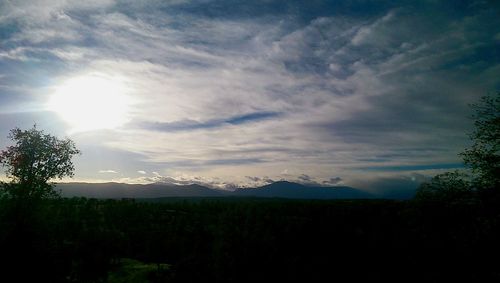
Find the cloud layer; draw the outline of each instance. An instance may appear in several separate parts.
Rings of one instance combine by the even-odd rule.
[[[320,3],[286,1],[241,2],[239,6],[230,1],[79,1],[3,1],[0,6],[0,130],[6,134],[9,128],[28,125],[35,120],[54,133],[63,134],[69,131],[59,117],[45,108],[46,102],[56,86],[69,79],[98,72],[123,78],[135,102],[129,123],[118,129],[80,133],[71,136],[84,151],[78,162],[77,177],[88,180],[146,181],[157,176],[220,186],[265,184],[269,180],[289,179],[310,183],[330,185],[341,184],[371,186],[360,179],[405,178],[416,172],[431,175],[444,168],[461,167],[457,155],[468,143],[466,133],[471,127],[468,104],[477,101],[478,97],[500,89],[500,42],[498,5],[488,1],[431,1],[425,4],[416,4],[412,1],[339,1]],[[103,168],[116,174],[98,174],[96,168]]]

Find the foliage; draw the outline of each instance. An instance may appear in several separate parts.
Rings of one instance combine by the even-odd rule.
[[[417,191],[414,199],[424,201],[428,200],[451,201],[458,201],[472,198],[474,195],[474,191],[472,190],[471,183],[468,179],[468,176],[464,173],[458,171],[454,171],[436,175],[428,182],[422,184]]]
[[[500,91],[495,97],[485,96],[481,98],[481,103],[470,105],[476,111],[473,116],[475,129],[469,136],[473,142],[472,146],[460,154],[463,158],[464,162],[472,171],[472,176],[457,171],[453,172],[447,172],[436,176],[429,182],[424,183],[418,188],[415,200],[429,200],[452,201],[469,199],[480,196],[484,199],[487,198],[490,202],[495,199],[500,200],[498,189],[500,189]]]
[[[3,183],[2,186],[10,196],[18,198],[44,198],[56,195],[51,184],[47,183],[52,179],[57,178],[61,179],[66,176],[73,177],[74,166],[71,159],[75,155],[80,153],[71,139],[59,139],[42,131],[37,129],[35,124],[30,130],[22,130],[18,128],[11,130],[9,138],[15,143],[4,150],[0,151],[0,164],[6,168],[6,176],[12,180],[9,184]]]
[[[108,274],[108,283],[149,283],[158,277],[162,272],[164,273],[170,267],[166,264],[149,264],[145,263],[132,259],[125,258],[123,259],[119,259],[119,266],[114,270]]]
[[[469,166],[474,173],[478,175],[477,180],[477,185],[481,188],[500,188],[500,91],[495,97],[483,96],[481,102],[482,103],[471,105],[475,111],[474,120],[475,129],[470,135],[473,145],[460,154],[463,156],[465,164]]]

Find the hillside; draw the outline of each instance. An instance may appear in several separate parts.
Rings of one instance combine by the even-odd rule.
[[[284,181],[280,181],[271,184],[256,188],[251,188],[239,189],[234,192],[235,195],[240,196],[269,197],[289,198],[300,199],[359,199],[374,198],[371,194],[349,187],[341,186],[343,187],[321,187],[307,186],[296,183]]]
[[[213,197],[222,196],[222,192],[195,184],[182,186],[165,184],[148,184],[144,185],[136,184],[112,183],[61,183],[56,185],[56,190],[61,191],[63,197],[77,197],[100,198],[118,199],[125,198],[150,198],[173,197]]]
[[[374,198],[371,194],[349,187],[321,187],[307,186],[296,183],[284,181],[280,181],[265,186],[254,188],[241,188],[234,191],[226,191],[214,189],[199,185],[194,184],[190,185],[183,185],[163,184],[159,183],[142,185],[136,184],[110,183],[65,183],[57,184],[56,189],[60,191],[64,197],[76,197],[80,196],[92,198],[108,198],[112,199],[131,198],[154,198],[177,197],[222,197],[226,196],[243,197],[289,198],[294,199],[359,199]]]

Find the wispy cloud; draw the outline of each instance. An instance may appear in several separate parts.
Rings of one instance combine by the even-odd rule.
[[[79,161],[80,174],[90,175],[100,166],[108,166],[131,178],[141,172],[156,172],[161,176],[197,176],[208,180],[217,176],[220,184],[265,184],[267,180],[293,179],[328,185],[355,184],[358,178],[400,178],[381,174],[404,174],[426,169],[439,170],[434,164],[451,165],[460,163],[457,154],[469,143],[465,134],[473,125],[467,118],[468,104],[484,94],[499,89],[500,58],[497,51],[499,18],[487,5],[475,1],[451,4],[442,0],[420,6],[409,1],[363,2],[362,7],[351,1],[289,3],[272,1],[261,5],[247,2],[219,7],[226,2],[201,1],[40,1],[35,4],[31,1],[3,1],[0,5],[0,111],[40,111],[54,87],[67,79],[95,72],[122,76],[136,103],[130,114],[130,124],[115,130],[75,134],[72,138],[83,148],[95,143],[103,151],[113,152],[113,166],[89,149]],[[0,128],[7,129],[14,125],[13,116],[0,122]],[[43,123],[51,129],[63,129],[63,122]]]
[[[99,170],[98,173],[103,174],[117,174],[118,172],[114,170]]]
[[[226,126],[231,125],[238,125],[260,121],[278,117],[282,114],[275,112],[255,112],[253,113],[245,114],[231,117],[224,119],[215,119],[203,122],[199,122],[191,120],[186,120],[175,122],[142,122],[137,125],[143,129],[148,129],[158,131],[172,132],[181,131],[186,131],[202,129],[208,129]]]
[[[450,164],[436,164],[414,165],[406,165],[384,166],[376,166],[362,167],[358,169],[369,171],[421,171],[425,170],[446,169],[460,169],[464,168],[464,164],[458,163],[452,163]]]

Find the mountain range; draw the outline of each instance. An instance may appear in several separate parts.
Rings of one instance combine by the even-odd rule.
[[[253,197],[279,198],[302,199],[360,199],[375,198],[372,194],[354,188],[343,186],[328,187],[310,186],[284,181],[280,181],[256,188],[240,188],[234,191],[229,191],[214,189],[195,184],[189,185],[181,185],[157,183],[151,184],[98,183],[62,183],[56,184],[56,190],[61,192],[62,196],[67,197],[108,198],[112,199],[131,198],[154,198],[177,197]]]

